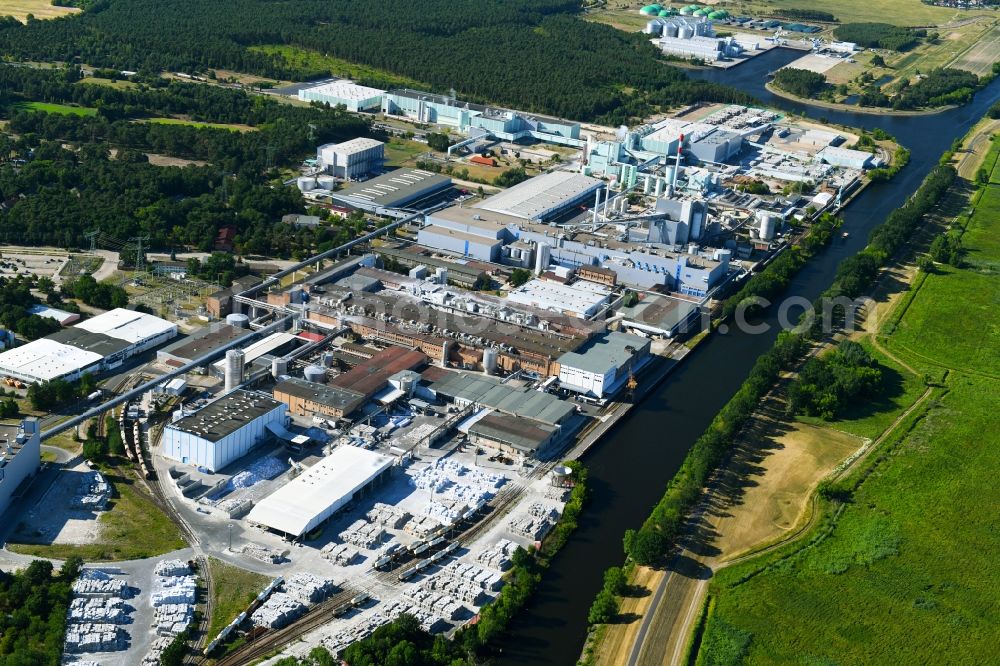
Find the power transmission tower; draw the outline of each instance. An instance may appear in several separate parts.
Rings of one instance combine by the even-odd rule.
[[[100,230],[95,230],[84,233],[85,237],[90,241],[90,251],[92,254],[96,252],[97,246],[97,239],[100,234]]]
[[[145,271],[145,266],[143,245],[143,241],[147,241],[151,238],[148,236],[140,236],[130,239],[129,243],[135,243],[136,254],[135,269],[135,273],[140,273]]]

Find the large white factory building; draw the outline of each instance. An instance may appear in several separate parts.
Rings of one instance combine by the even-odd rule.
[[[18,425],[0,425],[0,518],[8,507],[14,493],[25,480],[40,468],[40,431],[37,418],[31,417],[25,419]]]
[[[317,161],[321,169],[328,174],[345,180],[356,179],[381,169],[384,159],[384,143],[373,139],[363,138],[357,138],[344,142],[321,145],[317,150]]]
[[[267,426],[283,429],[286,421],[287,405],[266,396],[237,388],[194,412],[180,417],[165,427],[161,441],[162,453],[165,457],[182,463],[205,468],[214,473],[245,454],[269,437],[272,430]]]
[[[177,326],[163,319],[145,313],[119,308],[104,313],[48,336],[0,354],[0,375],[11,377],[28,383],[36,383],[60,379],[72,381],[87,373],[93,373],[118,367],[128,358],[164,343],[177,335]]]

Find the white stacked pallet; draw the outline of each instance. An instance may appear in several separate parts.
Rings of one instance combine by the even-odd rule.
[[[518,548],[518,544],[508,539],[502,539],[490,548],[480,553],[476,558],[479,563],[491,568],[501,571],[507,571],[510,567],[513,554]]]
[[[251,620],[254,625],[272,629],[282,628],[293,621],[306,612],[307,608],[302,602],[287,594],[280,592],[275,592],[251,615]]]
[[[319,602],[331,595],[337,589],[333,582],[306,572],[299,572],[286,577],[283,586],[284,592],[303,603],[310,604]]]

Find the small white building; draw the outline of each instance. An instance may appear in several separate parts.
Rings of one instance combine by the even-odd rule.
[[[317,161],[322,169],[330,175],[347,180],[360,178],[380,169],[384,161],[384,143],[373,139],[365,138],[356,138],[345,142],[321,145],[317,150]]]
[[[239,389],[218,398],[199,410],[177,419],[164,428],[161,443],[161,452],[164,457],[186,464],[205,468],[214,473],[246,454],[253,448],[271,436],[268,426],[273,424],[284,426],[287,418],[287,405],[262,394]]]
[[[628,378],[629,374],[645,362],[649,354],[651,344],[650,340],[633,335],[613,331],[609,331],[592,339],[581,349],[563,354],[559,359],[560,368],[559,375],[560,386],[591,397],[600,398],[612,394],[620,388]]]
[[[827,146],[816,154],[816,160],[828,164],[835,166],[856,169],[866,169],[872,166],[874,155],[868,152],[839,147]]]

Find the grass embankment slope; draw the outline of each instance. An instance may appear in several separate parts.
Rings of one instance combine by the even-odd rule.
[[[292,67],[328,72],[329,76],[346,78],[357,81],[367,81],[391,87],[404,87],[426,89],[428,85],[413,79],[373,67],[358,64],[339,58],[308,49],[287,45],[263,45],[249,47],[249,51],[281,56]]]
[[[1000,364],[995,351],[1000,334],[1000,243],[1000,184],[989,185],[968,221],[963,243],[970,253],[963,268],[942,267],[921,281],[914,297],[901,300],[902,317],[890,317],[879,338],[886,350],[920,373],[927,373],[940,382],[931,399],[914,411],[882,446],[840,485],[852,491],[846,504],[824,504],[825,514],[811,538],[748,563],[719,571],[713,583],[714,609],[706,630],[698,663],[713,664],[761,663],[870,664],[930,663],[981,664],[994,659],[1000,611],[994,600],[1000,584],[1000,569],[993,554],[1000,546],[993,507],[1000,505],[1000,458],[990,442],[1000,404]]]
[[[208,640],[214,639],[222,629],[250,604],[253,600],[267,585],[271,579],[264,575],[244,570],[214,558],[208,558],[208,564],[214,585],[215,597],[213,601],[208,633]]]
[[[98,516],[96,526],[100,532],[94,543],[78,545],[72,544],[45,544],[17,542],[17,535],[12,536],[7,546],[11,551],[37,557],[63,559],[76,554],[86,561],[117,561],[153,557],[186,547],[178,528],[154,502],[133,472],[120,469],[104,469],[103,474],[114,485],[114,493],[107,510]]]

